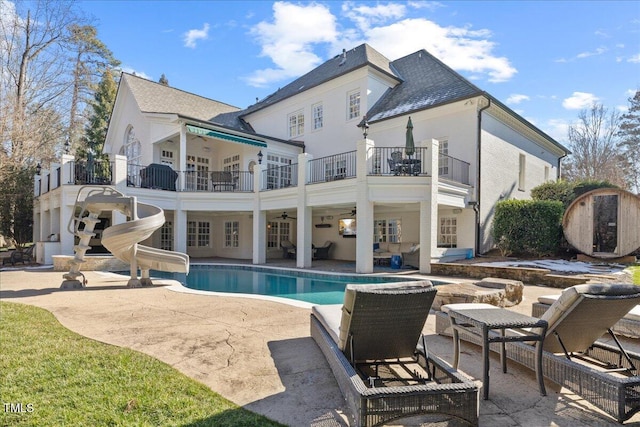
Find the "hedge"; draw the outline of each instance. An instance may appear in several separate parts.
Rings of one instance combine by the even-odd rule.
[[[506,200],[497,203],[492,231],[493,237],[503,256],[514,254],[530,254],[536,256],[554,255],[559,249],[562,236],[562,228],[561,223],[564,210],[563,203],[559,201],[541,200]]]

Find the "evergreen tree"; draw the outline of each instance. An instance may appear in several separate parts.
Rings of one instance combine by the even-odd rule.
[[[640,194],[640,90],[637,90],[634,96],[629,99],[629,111],[621,116],[620,128],[619,135],[621,139],[620,146],[624,151],[626,160],[628,164],[628,171],[627,175],[630,187],[635,190],[636,193]]]
[[[92,160],[103,160],[105,167],[104,173],[107,173],[106,162],[108,160],[107,156],[102,153],[109,121],[116,95],[117,87],[112,71],[108,70],[103,73],[102,78],[98,86],[94,95],[94,100],[90,103],[91,114],[84,130],[83,143],[83,148],[78,151],[78,155]]]
[[[71,61],[73,65],[72,97],[70,103],[68,139],[70,146],[71,152],[75,151],[81,138],[80,131],[84,125],[83,107],[88,104],[96,86],[95,82],[99,79],[105,69],[118,66],[120,62],[114,58],[112,53],[97,37],[97,29],[90,25],[82,25],[74,24],[69,26],[69,44],[72,57]]]

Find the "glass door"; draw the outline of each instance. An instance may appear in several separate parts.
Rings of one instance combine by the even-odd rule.
[[[618,217],[618,195],[593,196],[593,245],[594,253],[617,253],[618,241],[618,229],[617,225]]]

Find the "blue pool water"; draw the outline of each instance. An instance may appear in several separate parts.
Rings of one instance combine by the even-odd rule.
[[[191,265],[189,274],[171,273],[152,271],[152,277],[172,278],[179,281],[191,289],[215,292],[254,294],[287,298],[317,304],[337,304],[343,302],[346,284],[383,283],[417,280],[405,277],[393,277],[345,275],[334,275],[311,272],[304,272],[281,269],[273,269],[248,266],[208,265]],[[431,281],[434,285],[438,283]]]

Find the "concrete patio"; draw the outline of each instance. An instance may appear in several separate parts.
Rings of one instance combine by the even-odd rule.
[[[5,301],[35,305],[51,311],[64,326],[82,335],[99,341],[140,351],[167,363],[239,405],[291,426],[348,426],[340,391],[324,358],[309,334],[309,309],[281,303],[247,298],[198,295],[170,290],[171,280],[158,280],[153,288],[126,289],[126,279],[106,273],[86,272],[88,284],[84,290],[59,290],[62,273],[40,268],[4,269],[0,274],[0,298]],[[491,391],[489,400],[480,402],[480,426],[599,426],[618,425],[615,421],[567,390],[547,381],[547,397],[540,396],[534,373],[511,362],[507,375],[500,371],[497,355],[493,355],[491,366]],[[434,317],[430,316],[425,327],[430,351],[448,361],[452,362],[452,343],[450,338],[436,335]],[[482,377],[481,348],[464,343],[459,368],[476,380]],[[559,289],[525,285],[523,303],[510,309],[530,315],[531,304],[539,295],[559,293]],[[460,422],[439,416],[403,420],[403,425],[458,426]],[[640,415],[635,415],[627,424],[640,424]]]

